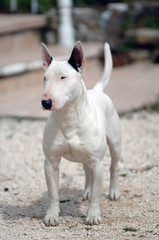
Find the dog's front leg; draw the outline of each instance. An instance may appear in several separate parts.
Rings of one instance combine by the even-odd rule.
[[[52,160],[46,159],[44,165],[45,174],[48,190],[49,204],[48,209],[46,215],[44,219],[44,222],[46,226],[57,226],[59,221],[59,214],[60,210],[59,205],[59,197],[58,193],[59,183],[59,167],[60,159],[50,159]]]
[[[100,192],[102,184],[103,174],[103,161],[99,161],[94,163],[93,163],[91,168],[92,178],[92,184],[90,198],[88,211],[88,215],[87,215],[85,223],[88,225],[97,225],[101,223],[102,221],[100,213]]]
[[[90,170],[86,164],[83,164],[83,168],[85,172],[85,189],[83,195],[83,200],[87,200],[90,199],[90,196],[92,184],[92,175]]]

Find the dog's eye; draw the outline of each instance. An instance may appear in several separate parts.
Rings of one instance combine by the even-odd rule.
[[[65,79],[67,77],[63,76],[62,75],[61,79]]]

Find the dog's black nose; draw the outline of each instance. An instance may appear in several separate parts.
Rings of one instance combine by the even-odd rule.
[[[48,110],[51,109],[52,105],[52,100],[50,99],[46,100],[42,100],[41,103],[44,108]]]

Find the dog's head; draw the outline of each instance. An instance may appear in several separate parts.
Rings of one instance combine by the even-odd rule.
[[[68,61],[56,61],[50,53],[46,46],[42,43],[41,50],[41,55],[45,72],[44,77],[44,90],[43,94],[42,101],[41,101],[43,109],[52,110],[56,110],[60,109],[67,103],[75,100],[79,95],[81,91],[81,76],[83,72],[85,63],[85,60],[81,44],[80,42],[77,42],[72,51],[72,53]]]

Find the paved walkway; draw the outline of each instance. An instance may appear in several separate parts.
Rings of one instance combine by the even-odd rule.
[[[124,113],[147,105],[155,101],[159,93],[159,65],[155,65],[148,61],[138,62],[122,67],[113,69],[111,80],[105,91],[112,99],[116,108],[119,113]],[[22,75],[0,80],[0,116],[32,117],[33,118],[44,118],[48,116],[49,112],[45,111],[42,111],[40,101],[42,93],[43,82],[43,70],[37,70],[39,71],[30,72]],[[84,45],[84,49],[86,53],[87,59],[86,69],[84,75],[84,79],[87,87],[90,88],[100,79],[103,69],[99,62],[95,56],[101,47],[101,45],[98,45],[98,51],[95,51],[97,45],[89,44]],[[54,50],[51,49],[55,57],[59,55],[65,55],[69,56],[68,50],[64,49],[57,47],[53,47]],[[27,55],[34,60],[39,59],[39,47],[29,54]],[[21,52],[16,58],[23,62],[23,55]],[[94,58],[90,58],[93,54]],[[11,58],[9,62],[11,64]]]

